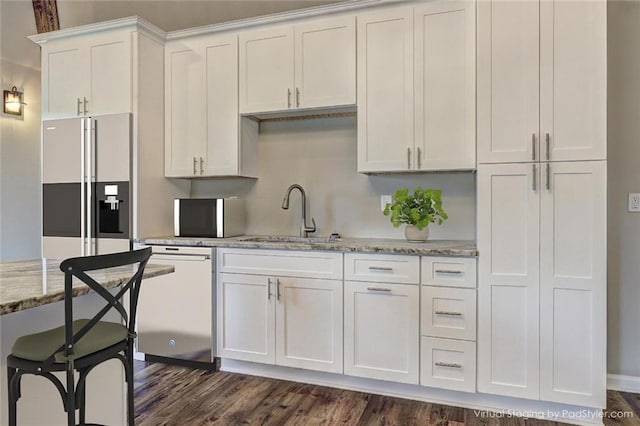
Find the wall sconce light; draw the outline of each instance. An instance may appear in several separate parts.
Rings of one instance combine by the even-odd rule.
[[[23,92],[18,91],[15,85],[10,91],[7,90],[3,91],[3,112],[6,114],[22,117],[24,112],[24,105],[27,105],[23,101]]]

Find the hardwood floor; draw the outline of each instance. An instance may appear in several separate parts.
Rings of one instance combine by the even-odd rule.
[[[305,384],[222,372],[215,373],[156,363],[136,362],[135,386],[136,414],[136,425],[143,426],[178,425],[182,426],[247,424],[252,425],[415,425],[459,426],[463,425],[550,426],[561,424],[554,422],[516,418],[489,418],[476,416],[472,410]],[[608,391],[608,407],[610,411],[632,413],[630,418],[605,418],[604,425],[640,426],[640,394],[633,394]]]

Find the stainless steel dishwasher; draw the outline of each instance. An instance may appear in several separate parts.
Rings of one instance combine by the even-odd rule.
[[[175,273],[148,279],[142,282],[138,307],[138,351],[146,354],[144,359],[210,368],[215,368],[215,294],[212,265],[213,249],[209,248],[164,246],[153,246],[150,263],[174,265]]]

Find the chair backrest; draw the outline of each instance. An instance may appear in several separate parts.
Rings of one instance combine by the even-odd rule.
[[[135,336],[135,324],[137,304],[143,272],[151,255],[151,247],[139,250],[103,255],[70,258],[63,261],[60,265],[60,269],[65,275],[65,296],[64,300],[65,312],[65,344],[55,351],[45,363],[54,362],[56,353],[64,350],[65,357],[72,354],[75,343],[79,340],[112,309],[118,311],[131,336]],[[74,333],[72,328],[73,322],[73,277],[77,278],[88,286],[105,300],[106,304],[81,329]],[[137,268],[132,266],[130,270],[131,274],[129,280],[123,280],[115,296],[100,283],[86,273],[88,272],[116,268],[121,268],[122,275],[128,272],[126,266],[138,264]],[[119,300],[129,292],[129,314]]]

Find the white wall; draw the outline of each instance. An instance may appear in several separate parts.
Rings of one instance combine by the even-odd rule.
[[[380,210],[380,194],[390,194],[397,188],[406,186],[412,189],[418,185],[443,189],[443,204],[450,218],[441,226],[431,225],[431,236],[436,239],[475,239],[475,174],[467,173],[382,175],[370,176],[356,173],[356,117],[332,118],[261,123],[258,147],[259,179],[193,180],[192,195],[198,197],[209,197],[237,195],[247,199],[248,221],[247,234],[264,234],[297,235],[300,226],[301,208],[300,195],[296,190],[291,197],[289,210],[280,209],[288,185],[299,182],[305,189],[308,197],[308,216],[316,219],[318,230],[315,235],[328,235],[335,231],[346,237],[379,237],[404,238],[402,227],[395,230]]]
[[[614,1],[608,2],[608,193],[608,373],[636,376],[640,376],[640,213],[627,213],[627,193],[640,191],[640,1]]]

